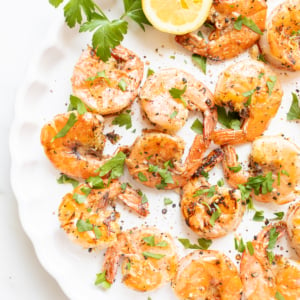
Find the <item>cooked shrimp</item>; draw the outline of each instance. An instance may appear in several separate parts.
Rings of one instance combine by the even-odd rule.
[[[165,130],[172,132],[176,131],[183,127],[188,117],[188,110],[199,111],[203,112],[204,116],[204,138],[209,139],[211,133],[214,129],[217,120],[216,111],[212,94],[207,87],[190,74],[184,71],[173,68],[169,68],[156,73],[147,78],[140,92],[141,104],[143,110],[150,121],[159,128]],[[173,89],[184,91],[180,98],[175,98],[169,93]]]
[[[275,66],[286,70],[295,71],[300,70],[300,4],[299,0],[288,0],[277,6],[272,12],[267,22],[266,31],[260,42],[261,49],[266,59]]]
[[[143,77],[143,63],[136,54],[122,46],[118,46],[112,50],[112,56],[107,62],[103,62],[92,48],[88,47],[81,55],[74,69],[71,80],[74,95],[78,97],[86,104],[87,108],[102,115],[117,113],[130,105],[137,95],[137,90]]]
[[[222,253],[214,250],[197,250],[182,258],[179,263],[176,275],[172,281],[172,286],[175,293],[178,298],[184,300],[214,299],[231,300],[237,300],[241,299],[243,291],[242,283],[236,267],[229,258]]]
[[[230,189],[226,187],[211,186],[202,176],[191,179],[183,188],[180,205],[182,213],[187,225],[200,236],[206,238],[211,239],[221,237],[236,229],[242,219],[245,209],[245,204],[241,199],[240,191],[235,189]],[[203,160],[204,167],[205,172],[208,172],[215,164],[223,159],[223,153],[218,149],[210,153],[208,157]]]
[[[242,126],[240,130],[224,129],[226,130],[217,130],[213,133],[212,137],[215,143],[220,144],[232,144],[243,143],[252,141],[266,130],[270,121],[277,112],[280,105],[283,94],[279,81],[274,72],[267,66],[261,62],[253,60],[247,60],[233,64],[220,74],[215,91],[215,103],[220,106],[224,105],[229,107],[232,110],[238,112],[243,120]]]
[[[88,179],[88,177],[98,175],[97,169],[102,166],[109,157],[101,155],[105,144],[105,136],[103,133],[103,119],[100,115],[89,113],[80,115],[75,111],[66,113],[56,115],[52,121],[43,126],[41,133],[41,142],[44,148],[45,153],[54,166],[63,173],[71,177]],[[72,113],[75,116],[77,121],[74,124],[68,131],[65,136],[54,139],[57,133],[61,131],[67,123]]]
[[[61,226],[73,241],[85,248],[102,248],[111,246],[117,239],[117,234],[121,231],[118,223],[119,215],[112,203],[117,198],[140,215],[145,216],[148,214],[148,203],[143,203],[140,195],[135,190],[128,186],[122,191],[120,181],[112,181],[109,186],[101,189],[90,188],[89,184],[82,184],[75,188],[72,192],[65,195],[59,207],[58,212],[59,219]]]
[[[256,176],[262,184],[261,180],[265,179],[269,176],[267,185],[270,185],[266,192],[258,193],[253,193],[253,197],[257,200],[263,202],[274,202],[278,204],[284,204],[295,200],[297,195],[300,193],[300,148],[289,140],[281,136],[264,136],[257,139],[253,142],[250,157],[250,169],[249,171],[251,178],[241,170],[237,172],[229,169],[238,165],[234,148],[230,146],[224,146],[223,149],[225,154],[225,158],[223,162],[223,166],[228,183],[235,188],[239,184],[248,183],[246,181]]]
[[[240,30],[234,28],[234,26],[238,18],[246,18],[253,21],[262,32],[264,30],[266,17],[267,7],[265,0],[214,0],[207,20],[214,25],[215,29],[209,36],[208,41],[195,33],[190,33],[180,36],[176,36],[175,40],[185,48],[192,52],[209,58],[215,60],[222,60],[234,57],[243,52],[259,40],[260,35],[248,27],[243,24]]]
[[[282,222],[277,222],[279,223],[267,225],[258,235],[256,239],[252,241],[254,252],[252,256],[247,250],[243,254],[240,267],[241,277],[243,283],[245,296],[249,300],[276,299],[295,300],[300,298],[300,266],[299,262],[292,261],[276,254],[273,261],[269,259],[270,255],[270,242],[271,230],[273,230],[272,240],[276,234],[278,239],[286,233],[286,225]],[[278,294],[283,297],[279,299]]]
[[[294,204],[290,206],[287,215],[287,219],[286,217],[288,235],[292,245],[292,246],[300,258],[300,203],[299,201]]]
[[[168,233],[164,233],[153,227],[145,227],[141,228],[134,228],[118,235],[118,241],[114,245],[107,249],[103,269],[106,275],[106,280],[112,284],[116,275],[119,260],[122,256],[124,259],[122,265],[123,281],[128,287],[140,291],[148,291],[153,290],[170,281],[175,274],[178,260],[176,247],[173,239]]]
[[[126,161],[129,172],[133,178],[146,186],[161,189],[174,189],[185,184],[202,163],[202,156],[207,148],[202,135],[196,135],[188,155],[184,164],[181,163],[181,158],[183,154],[185,143],[180,137],[157,132],[153,132],[149,133],[145,133],[140,137],[138,137],[132,146],[130,154]]]

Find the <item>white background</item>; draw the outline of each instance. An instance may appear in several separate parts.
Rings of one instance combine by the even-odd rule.
[[[67,299],[54,279],[42,268],[37,259],[31,243],[23,231],[19,220],[17,203],[12,191],[10,183],[10,158],[8,144],[9,133],[14,114],[14,106],[16,93],[24,77],[34,51],[48,31],[54,21],[62,12],[61,8],[56,10],[45,0],[19,0],[15,1],[1,1],[0,28],[1,45],[0,52],[0,80],[1,102],[0,135],[1,144],[0,151],[1,162],[0,173],[0,257],[0,283],[1,299],[9,300],[14,299],[63,300]]]

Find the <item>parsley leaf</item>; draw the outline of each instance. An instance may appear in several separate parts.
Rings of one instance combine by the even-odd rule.
[[[256,88],[243,93],[241,94],[245,97],[248,97],[247,102],[243,105],[248,106],[251,104],[252,96],[256,90],[256,89]]]
[[[76,225],[78,232],[84,232],[93,230],[93,226],[88,219],[86,221],[82,219],[78,219],[76,223]]]
[[[116,117],[113,119],[112,124],[114,125],[118,125],[120,127],[125,126],[125,127],[127,130],[131,128],[132,127],[132,123],[131,116],[130,114],[125,112],[120,114]]]
[[[129,17],[134,21],[145,31],[145,29],[144,24],[151,25],[151,24],[147,19],[143,12],[142,7],[141,1],[139,0],[123,0],[125,12],[123,16],[125,16],[125,15]]]
[[[234,238],[235,249],[239,252],[241,253],[245,251],[245,246],[244,242],[242,238],[240,239]]]
[[[73,194],[73,199],[79,204],[80,204],[84,203],[87,198],[87,196],[85,195],[80,194],[76,193]]]
[[[104,183],[101,177],[100,176],[96,176],[94,177],[90,177],[86,180],[87,184],[88,182],[92,188],[99,189],[104,188]]]
[[[106,271],[104,271],[104,272],[96,274],[96,279],[94,283],[96,285],[100,285],[105,289],[107,289],[111,287],[111,283],[109,283],[106,279]]]
[[[85,105],[80,98],[76,97],[77,96],[70,95],[70,103],[68,107],[68,111],[75,110],[77,110],[80,116],[87,112],[86,106]]]
[[[193,195],[193,197],[195,197],[205,194],[207,194],[207,197],[211,198],[216,192],[215,186],[211,186],[210,188],[206,189],[197,190]]]
[[[214,205],[216,209],[213,213],[209,221],[210,225],[213,226],[215,225],[215,221],[221,216],[221,211],[218,205],[214,203]]]
[[[279,300],[285,300],[284,296],[278,291],[276,291],[275,296],[276,299]]]
[[[73,113],[71,113],[66,123],[62,129],[51,139],[51,142],[58,138],[64,137],[77,121],[77,116]]]
[[[154,235],[151,236],[143,237],[142,240],[145,241],[147,245],[151,246],[155,246],[155,239]]]
[[[126,91],[127,85],[126,81],[122,78],[121,79],[118,83],[118,86],[123,92]]]
[[[203,125],[200,121],[199,119],[195,119],[195,120],[192,125],[191,128],[194,132],[198,134],[202,134],[203,132]]]
[[[158,260],[164,257],[165,255],[166,254],[151,253],[153,252],[144,251],[146,252],[142,252],[143,256],[146,258],[153,258]]]
[[[93,47],[96,51],[97,55],[104,61],[107,61],[111,55],[110,56],[110,51],[117,46],[118,46],[123,39],[125,34],[127,33],[128,26],[127,22],[121,19],[112,20],[112,21],[108,20],[105,15],[93,14],[91,19],[80,26],[80,32],[92,31],[96,30],[93,35],[92,39],[92,43]]]
[[[185,92],[187,88],[187,85],[185,85],[183,89],[171,88],[169,91],[170,95],[175,99],[178,99],[182,101],[185,107],[187,106],[187,105],[186,101],[182,98],[182,96]]]
[[[138,175],[138,177],[141,182],[145,182],[148,181],[147,177],[141,172],[139,172]]]
[[[192,61],[198,66],[199,66],[203,73],[206,74],[206,69],[207,63],[206,65],[207,59],[207,58],[203,56],[201,56],[197,54],[193,54],[192,57]]]
[[[256,211],[253,217],[253,220],[259,222],[263,221],[264,219],[264,211]]]
[[[248,18],[244,16],[240,15],[237,19],[234,24],[234,28],[238,30],[241,30],[243,24],[249,28],[253,31],[261,35],[263,34],[260,29],[251,18]]]
[[[154,70],[153,70],[150,68],[148,68],[147,73],[147,77],[148,77],[154,74],[155,73]]]
[[[268,90],[269,95],[271,95],[277,80],[277,77],[275,76],[269,76],[268,80],[266,84],[267,84]]]
[[[276,217],[271,220],[282,220],[284,216],[284,212],[275,212],[277,213],[273,213]]]
[[[164,198],[164,205],[169,205],[173,203],[173,201],[169,198]]]
[[[178,111],[173,111],[170,115],[170,119],[172,119],[176,117],[178,113]]]
[[[228,111],[228,114],[225,109],[225,108],[221,106],[217,106],[218,120],[218,122],[225,126],[227,128],[235,129],[236,130],[240,129],[241,123],[239,119],[239,114],[235,112],[232,112]]]
[[[191,244],[191,241],[190,243],[189,239],[182,238],[178,238],[179,242],[183,245],[185,249],[199,249],[206,250],[211,246],[212,242],[212,240],[210,240],[203,238],[199,238],[198,240],[198,244]]]
[[[276,232],[276,227],[275,229],[274,227],[270,229],[269,234],[269,243],[267,249],[267,255],[270,263],[272,263],[275,257],[273,251],[272,253],[272,249],[274,249],[276,243],[278,238],[279,234],[280,233]]]
[[[287,114],[287,120],[291,120],[300,119],[300,112],[299,101],[298,96],[294,93],[292,93],[292,103],[290,107],[289,112]]]
[[[82,19],[82,12],[84,13],[88,21],[89,20],[90,20],[92,15],[95,11],[96,5],[93,0],[70,0],[64,7],[64,12],[65,20],[68,25],[70,28],[74,27],[77,23],[81,25]],[[58,7],[63,1],[64,0],[49,0],[49,3],[53,5],[54,7]]]
[[[230,170],[234,172],[235,173],[239,172],[242,168],[242,167],[239,163],[237,166],[229,167],[228,166],[229,170]]]
[[[73,188],[76,188],[79,184],[79,182],[78,181],[71,178],[64,174],[63,174],[57,179],[57,183],[61,184],[65,184],[68,183],[72,184]]]
[[[251,241],[249,241],[246,243],[248,251],[251,256],[254,254],[254,249],[253,245]]]
[[[123,152],[119,152],[119,153],[114,156],[114,157],[107,161],[104,165],[100,167],[100,174],[99,174],[101,177],[104,176],[110,172],[111,172],[110,177],[110,178],[115,179],[123,175],[126,156]]]

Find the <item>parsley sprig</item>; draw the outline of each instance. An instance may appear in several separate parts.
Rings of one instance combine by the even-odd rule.
[[[98,55],[103,61],[107,61],[111,55],[111,50],[120,44],[128,30],[128,22],[124,19],[127,17],[136,22],[144,31],[145,29],[144,24],[150,25],[142,10],[141,0],[123,0],[124,12],[119,19],[111,20],[107,17],[101,8],[92,0],[68,0],[64,7],[64,11],[65,21],[70,28],[74,27],[78,23],[80,26],[79,32],[93,31],[92,44]],[[55,7],[59,7],[65,0],[49,0],[49,3]],[[84,18],[86,22],[82,23]]]

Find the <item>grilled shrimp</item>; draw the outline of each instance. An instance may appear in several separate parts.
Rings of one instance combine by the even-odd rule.
[[[300,191],[300,148],[292,142],[280,136],[264,136],[257,139],[253,142],[250,157],[250,176],[257,177],[256,181],[264,181],[268,176],[268,181],[267,185],[270,185],[267,192],[257,193],[253,193],[253,197],[257,200],[263,202],[274,202],[278,204],[284,204],[295,200]],[[228,145],[223,147],[225,158],[223,161],[223,167],[228,183],[235,188],[239,184],[244,184],[251,178],[241,170],[237,172],[231,168],[239,166],[234,148]]]
[[[112,181],[109,186],[101,189],[92,188],[87,184],[82,184],[76,187],[73,192],[65,195],[58,209],[58,215],[61,226],[73,241],[85,248],[97,248],[99,249],[111,246],[117,239],[117,234],[121,231],[118,222],[119,214],[115,209],[113,202],[116,198],[121,201],[140,215],[145,216],[148,214],[148,203],[143,203],[140,195],[135,190],[128,186],[122,191],[120,181]]]
[[[234,144],[250,142],[260,135],[266,130],[271,119],[276,114],[281,102],[283,92],[275,73],[267,66],[261,62],[253,60],[247,60],[233,64],[220,74],[215,91],[215,104],[228,106],[230,110],[238,112],[243,120],[241,129],[237,130],[227,129],[214,131],[212,138],[216,144]]]
[[[176,131],[183,127],[188,117],[188,110],[199,111],[203,112],[204,116],[204,138],[209,139],[211,133],[214,129],[217,120],[213,97],[212,93],[208,89],[207,87],[190,74],[184,71],[173,68],[162,70],[148,77],[143,86],[140,92],[141,106],[149,120],[160,129],[166,130],[172,132]],[[171,94],[172,89],[184,91],[180,98],[174,98]]]
[[[240,30],[235,28],[235,23],[246,18],[249,22],[253,21],[262,32],[264,30],[266,17],[267,7],[265,0],[214,0],[207,21],[213,24],[216,29],[209,35],[208,42],[202,37],[194,33],[190,33],[176,36],[175,40],[189,51],[209,58],[213,60],[222,60],[234,57],[243,52],[259,40],[260,35],[245,25],[242,25]]]
[[[240,268],[241,278],[243,283],[245,296],[247,300],[276,299],[295,300],[300,298],[300,263],[275,254],[274,259],[273,260],[270,251],[276,240],[283,236],[286,232],[286,224],[282,222],[277,222],[279,223],[267,225],[258,235],[256,239],[252,241],[254,252],[252,256],[247,250],[243,252]],[[277,239],[273,237],[278,235]]]
[[[104,164],[104,160],[108,157],[102,156],[103,149],[105,144],[105,137],[103,133],[103,118],[99,115],[88,112],[80,116],[77,111],[73,111],[54,116],[53,120],[42,127],[41,136],[41,143],[48,158],[57,169],[68,176],[78,178],[86,178],[97,175],[97,169]],[[72,114],[77,120],[74,124],[67,132],[65,136],[54,138],[66,126]]]
[[[299,257],[300,257],[300,203],[299,201],[294,204],[290,206],[287,215],[287,219],[286,217],[288,235],[292,245]]]
[[[272,12],[267,21],[266,29],[267,29],[260,41],[260,46],[265,57],[270,63],[279,68],[295,71],[300,70],[300,0],[288,0],[277,6]]]
[[[237,269],[228,257],[220,252],[212,250],[197,250],[182,258],[179,263],[176,275],[172,281],[172,286],[175,293],[178,298],[184,300],[214,299],[231,300],[240,300],[243,292],[242,283]]]
[[[122,265],[123,281],[129,288],[140,291],[148,291],[153,290],[170,281],[175,274],[178,260],[176,247],[173,239],[168,233],[164,233],[153,227],[144,227],[142,228],[135,228],[119,234],[117,242],[106,251],[103,269],[106,275],[106,279],[109,283],[113,283],[116,275],[119,261],[122,256],[124,259]]]
[[[149,187],[161,189],[174,189],[184,185],[191,177],[202,163],[202,156],[207,148],[202,135],[196,135],[196,136],[184,164],[181,163],[181,158],[184,152],[184,142],[180,137],[158,132],[152,132],[150,133],[145,133],[140,137],[138,137],[132,146],[130,154],[126,161],[129,172],[134,179]]]
[[[187,225],[200,236],[209,239],[221,237],[236,229],[242,219],[245,209],[245,203],[241,199],[240,191],[236,189],[230,189],[226,187],[211,186],[202,176],[192,178],[183,188],[182,191],[180,206],[181,206],[181,211]],[[217,149],[208,154],[210,155],[203,160],[203,168],[200,167],[203,171],[208,172],[217,163],[223,160],[223,152]]]
[[[103,62],[92,48],[88,47],[81,55],[75,66],[71,80],[73,90],[73,94],[81,99],[91,111],[104,115],[111,114],[119,112],[131,104],[137,95],[139,86],[143,77],[143,63],[136,54],[122,46],[118,46],[112,50],[112,56],[107,62]]]

